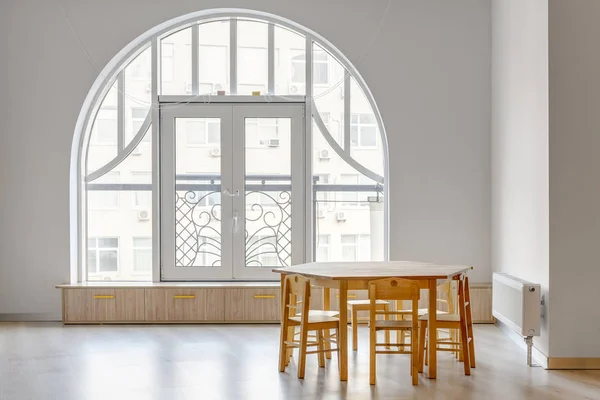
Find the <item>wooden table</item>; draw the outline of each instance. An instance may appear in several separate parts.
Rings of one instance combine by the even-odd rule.
[[[339,317],[342,324],[347,322],[347,290],[368,290],[368,282],[372,280],[395,277],[420,281],[421,288],[429,290],[429,319],[428,323],[429,333],[428,349],[436,349],[437,325],[436,319],[437,311],[437,280],[456,279],[471,270],[471,266],[442,265],[429,263],[406,261],[375,261],[371,262],[316,262],[296,265],[289,268],[273,269],[273,272],[280,273],[282,282],[287,274],[297,274],[310,279],[312,285],[332,289],[339,289]],[[348,329],[340,328],[338,341],[340,362],[340,379],[345,382],[348,377]],[[437,351],[429,351],[428,377],[435,380],[437,371]],[[329,296],[325,295],[324,308],[329,310]]]

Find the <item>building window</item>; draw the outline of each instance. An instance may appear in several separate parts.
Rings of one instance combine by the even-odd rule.
[[[291,58],[290,62],[291,66],[291,82],[298,84],[305,84],[305,75],[306,61],[305,50],[291,49]]]
[[[98,237],[92,237],[88,239],[88,273],[91,274],[107,272],[117,272],[119,268],[119,239],[115,237],[100,238]]]
[[[152,239],[149,237],[133,237],[133,272],[148,272],[152,270]]]
[[[315,254],[315,261],[320,262],[324,262],[329,261],[330,255],[330,235],[326,234],[321,235],[317,235],[317,240]]]
[[[342,261],[366,261],[370,260],[370,235],[341,235]]]
[[[152,205],[152,191],[151,189],[152,175],[150,171],[132,171],[132,180],[136,183],[143,183],[148,184],[149,187],[148,190],[140,190],[132,192],[133,198],[133,207],[136,209],[141,209],[146,210],[150,212]]]
[[[313,53],[313,83],[316,85],[329,85],[329,57],[328,53],[322,50],[317,50],[315,49]]]
[[[90,209],[95,210],[113,210],[119,208],[119,192],[115,190],[89,190],[88,195],[88,204]],[[97,184],[114,184],[120,182],[120,172],[116,171],[110,171],[90,184],[92,185]]]
[[[135,80],[143,81],[147,81],[151,80],[151,55],[150,51],[143,51],[129,64],[128,68],[131,72],[131,77]]]
[[[139,131],[149,112],[148,108],[136,107],[131,108],[131,115],[132,133],[135,137]],[[145,134],[142,139],[142,143],[147,143],[151,142],[151,135]]]
[[[377,145],[377,137],[378,133],[377,128],[377,123],[374,114],[357,114],[353,113],[351,116],[351,124],[350,131],[351,145],[354,147],[375,148]]]
[[[188,145],[196,146],[203,145],[220,145],[220,123],[219,119],[201,118],[203,119],[190,119],[186,120],[186,141]]]
[[[269,146],[270,139],[276,139],[279,137],[278,132],[278,118],[246,118],[246,122],[245,126],[246,132],[246,147],[260,147]]]
[[[100,144],[113,145],[117,143],[117,111],[116,107],[112,107],[104,107],[99,110],[93,127],[93,132],[91,137],[93,138],[93,144]]]
[[[324,51],[315,49],[313,53],[313,83],[316,85],[329,85],[329,55]],[[291,50],[291,57],[290,61],[291,67],[291,83],[305,84],[306,55],[304,50]]]
[[[165,43],[163,40],[161,48],[161,60],[162,58],[161,73],[162,81],[172,81],[174,77],[174,43]]]
[[[370,192],[348,191],[343,191],[341,194],[342,206],[368,206],[368,193],[372,193],[374,189]],[[374,186],[373,181],[361,174],[342,174],[340,178],[342,185],[369,185]]]

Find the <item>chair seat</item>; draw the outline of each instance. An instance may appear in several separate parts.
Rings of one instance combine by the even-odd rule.
[[[408,320],[376,320],[375,324],[375,328],[378,329],[408,329],[412,328],[412,321]]]
[[[421,316],[427,314],[428,314],[428,308],[422,308],[418,309],[418,311],[419,316]],[[409,314],[413,312],[409,309],[398,310],[398,312]],[[448,312],[438,310],[437,312],[438,316],[440,314],[448,314]]]
[[[436,320],[442,322],[460,322],[460,315],[454,314],[437,314],[437,316]],[[423,321],[427,321],[429,317],[429,314],[425,314],[421,316],[420,315],[419,320]]]
[[[339,311],[333,310],[309,310],[309,316],[322,316],[335,317],[339,317]]]
[[[361,305],[370,305],[370,301],[369,299],[366,299],[362,300],[351,300],[347,301],[348,306]],[[380,300],[376,300],[376,304],[379,305],[389,305],[389,303],[388,301]]]
[[[317,314],[309,313],[308,322],[309,324],[313,323],[334,322],[339,322],[339,318],[337,316],[333,316],[322,314]],[[301,321],[301,316],[296,316],[289,318],[289,319],[298,323],[302,322]]]

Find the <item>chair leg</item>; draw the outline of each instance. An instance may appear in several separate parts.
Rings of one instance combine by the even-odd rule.
[[[352,345],[353,351],[357,351],[358,345],[358,315],[357,311],[355,307],[351,307],[351,318],[352,340]]]
[[[338,372],[341,373],[341,360],[339,354],[339,349],[337,352],[338,368]],[[339,336],[339,329],[337,329],[335,330],[336,342],[336,347],[339,348],[338,340]]]
[[[282,321],[280,337],[280,341],[279,362],[279,372],[285,372],[285,367],[287,363],[287,346],[285,343],[287,336],[288,328],[285,319]]]
[[[398,332],[397,330],[397,335],[400,335],[399,343],[402,345],[404,345],[406,342],[406,331],[404,330],[399,330]],[[404,315],[401,315],[399,319],[404,320]],[[400,346],[400,349],[404,349],[404,347],[405,346]]]
[[[418,342],[419,350],[419,366],[418,370],[419,372],[423,372],[424,368],[424,360],[426,360],[425,351],[426,337],[426,333],[427,325],[425,321],[420,321],[419,332],[419,338]]]
[[[467,329],[466,311],[464,289],[464,282],[460,281],[459,282],[458,301],[460,320],[460,330],[462,349],[462,355],[464,360],[463,364],[464,368],[464,375],[470,375],[469,343]]]
[[[331,338],[330,330],[329,329],[325,329],[324,332],[324,336],[325,342],[324,347],[326,350],[330,350],[331,349],[331,345],[329,341]],[[331,351],[327,351],[326,353],[325,351],[325,356],[327,359],[331,359]]]
[[[325,366],[325,355],[323,351],[324,351],[323,331],[321,330],[317,330],[317,341],[318,345],[317,347],[320,352],[318,354],[318,359],[319,367],[324,368]]]
[[[293,342],[295,338],[295,327],[288,327],[287,330],[288,334],[287,339],[289,342]],[[286,367],[290,362],[293,355],[293,349],[292,347],[288,347],[286,353]]]
[[[303,326],[301,326],[300,331],[300,335],[301,339],[300,340],[299,356],[298,365],[298,378],[303,380],[305,373],[306,357],[308,337],[308,330]]]
[[[391,334],[389,329],[387,329],[383,332],[385,332],[385,341],[386,343],[390,343],[391,339]],[[387,312],[389,311],[389,306],[390,305],[386,304],[384,306],[384,311]],[[388,314],[384,314],[384,318],[385,320],[389,320],[390,319],[390,315]],[[387,344],[386,349],[390,349],[390,346],[388,345]]]
[[[476,367],[475,356],[474,338],[473,331],[473,326],[471,308],[469,281],[468,277],[465,277],[464,281],[464,293],[466,304],[466,310],[465,310],[467,325],[467,330],[469,346],[469,357],[471,369]]]
[[[370,376],[370,384],[375,386],[376,380],[376,337],[377,333],[374,326],[370,326],[370,336],[369,334],[370,348],[369,350],[370,354],[370,360],[369,364]]]
[[[411,367],[412,383],[414,386],[418,386],[418,367],[419,369],[418,361],[419,357],[418,348],[419,342],[417,338],[417,332],[415,329],[411,329]]]

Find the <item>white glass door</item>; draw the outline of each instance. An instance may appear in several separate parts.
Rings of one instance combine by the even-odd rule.
[[[279,267],[284,267],[303,262],[304,258],[304,223],[306,208],[304,204],[305,152],[303,106],[283,104],[269,105],[239,105],[234,108],[234,186],[240,189],[241,196],[235,198],[233,204],[233,214],[239,216],[240,223],[234,233],[234,279],[278,279],[271,269]]]
[[[194,104],[168,106],[161,112],[161,280],[177,280],[278,279],[272,268],[289,266],[304,261],[305,249],[305,144],[303,104]]]
[[[226,279],[231,277],[232,253],[232,228],[231,223],[232,197],[227,195],[231,193],[232,172],[231,167],[231,152],[223,151],[232,147],[232,110],[230,106],[193,104],[182,106],[172,106],[161,111],[161,238],[162,278],[168,280]]]

